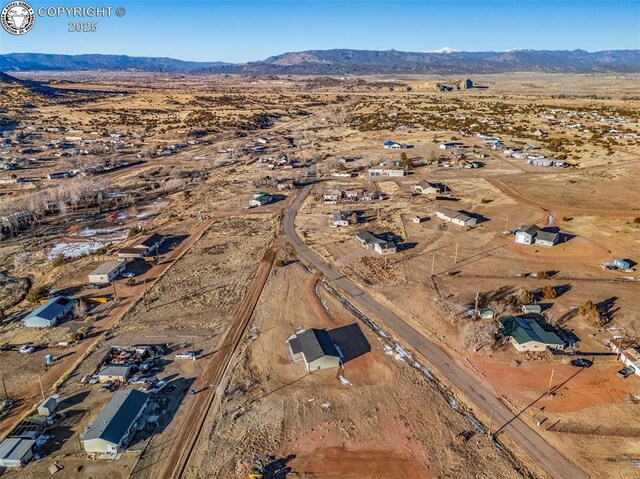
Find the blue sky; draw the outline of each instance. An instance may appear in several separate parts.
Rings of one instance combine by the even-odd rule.
[[[136,56],[163,56],[189,60],[241,62],[261,59],[284,52],[314,49],[347,48],[382,50],[428,51],[445,46],[468,51],[505,50],[521,48],[544,49],[582,49],[590,51],[610,49],[640,49],[640,0],[630,1],[478,1],[347,1],[298,0],[294,1],[143,1],[115,0],[107,2],[86,1],[58,2],[28,0],[32,7],[70,5],[126,7],[125,17],[98,18],[99,30],[94,33],[67,33],[69,18],[37,17],[34,29],[22,36],[12,36],[2,31],[0,38],[0,53],[31,52],[72,54],[89,53],[122,54]],[[88,17],[78,21],[92,21]]]

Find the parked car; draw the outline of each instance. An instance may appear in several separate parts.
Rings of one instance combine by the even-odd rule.
[[[34,352],[35,352],[36,348],[30,345],[23,345],[18,349],[19,353],[26,354],[30,354]]]
[[[160,392],[165,388],[168,383],[164,380],[161,380],[156,383],[156,385],[149,391],[153,394],[156,394]]]
[[[625,379],[634,373],[634,369],[630,367],[626,367],[624,368],[623,368],[617,372],[617,376],[621,378]]]
[[[589,360],[582,358],[578,358],[571,361],[571,365],[575,367],[586,368],[588,368],[592,366],[593,362]]]
[[[194,351],[186,351],[188,352],[178,353],[175,355],[175,359],[190,359],[194,360],[196,359],[196,355]]]
[[[126,272],[128,273],[124,273],[123,272],[122,277],[127,278],[131,278],[135,277],[135,274],[130,272]]]
[[[93,375],[89,378],[88,383],[88,384],[92,385],[98,383],[99,379],[99,378],[97,375]]]

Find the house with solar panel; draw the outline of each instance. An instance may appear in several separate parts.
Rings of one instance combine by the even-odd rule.
[[[324,369],[339,367],[342,361],[342,355],[327,331],[313,328],[301,331],[289,338],[287,342],[291,356],[294,361],[304,360],[308,372],[312,372]]]
[[[565,346],[564,342],[558,335],[551,331],[547,331],[533,318],[508,316],[500,318],[501,328],[501,334],[505,337],[509,338],[510,343],[514,346],[517,351],[522,352],[532,351],[542,352],[548,349],[564,350]]]
[[[64,316],[72,311],[74,304],[74,300],[63,296],[57,296],[50,299],[43,304],[24,318],[23,322],[26,327],[39,328],[52,327],[59,323]]]
[[[134,435],[138,427],[142,425],[142,417],[146,409],[149,399],[149,394],[135,389],[118,391],[102,411],[95,421],[88,426],[80,438],[83,449],[88,453],[117,454],[124,451]]]

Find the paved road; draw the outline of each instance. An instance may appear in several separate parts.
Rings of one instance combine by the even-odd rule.
[[[310,185],[302,190],[285,214],[283,221],[284,233],[299,255],[321,272],[350,296],[353,302],[380,320],[400,338],[426,358],[433,368],[458,388],[478,410],[489,416],[493,413],[494,430],[503,429],[499,432],[506,434],[517,443],[544,469],[555,479],[587,479],[587,475],[568,460],[525,423],[505,407],[486,387],[483,381],[458,365],[447,353],[369,295],[349,279],[333,268],[303,243],[295,232],[294,219],[301,204],[308,194]]]

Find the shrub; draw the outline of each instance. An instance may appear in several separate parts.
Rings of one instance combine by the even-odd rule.
[[[62,254],[58,254],[53,258],[52,263],[53,266],[56,267],[60,266],[70,261],[67,257]]]
[[[557,297],[557,293],[556,290],[553,286],[547,285],[542,288],[542,292],[544,299],[551,300],[551,299],[555,299]]]
[[[34,287],[27,293],[26,298],[29,302],[35,303],[49,294],[49,287],[42,285],[43,286]]]
[[[136,285],[136,282],[134,278],[128,278],[126,284],[127,286],[132,287]]]
[[[534,298],[533,293],[523,288],[522,288],[517,291],[516,295],[518,303],[521,305],[531,304],[533,302]]]
[[[275,262],[275,266],[279,268],[284,266],[284,261],[281,259],[277,259]]]
[[[636,224],[640,224],[640,217],[635,217],[637,218],[634,218],[633,222]]]
[[[536,277],[539,279],[548,279],[549,277],[548,273],[545,271],[539,271],[536,273]]]
[[[131,238],[136,236],[142,232],[142,228],[139,227],[139,226],[135,226],[131,228],[130,229],[128,233],[128,238]]]

